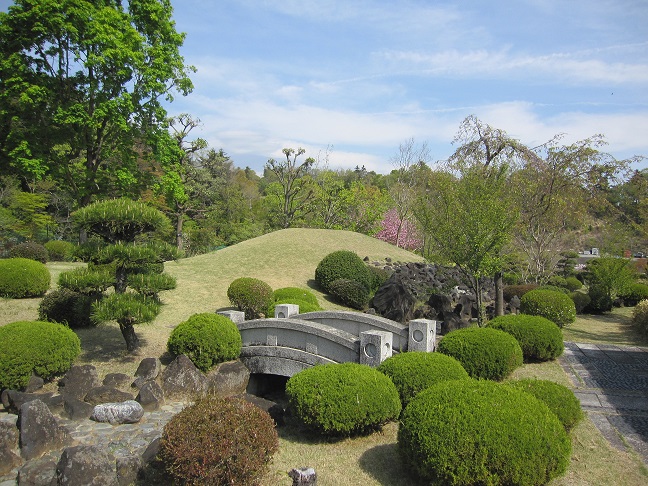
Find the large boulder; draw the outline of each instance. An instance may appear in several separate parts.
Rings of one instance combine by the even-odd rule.
[[[83,399],[90,390],[101,385],[96,368],[91,365],[84,365],[80,366],[76,365],[71,367],[59,382],[59,390],[62,394],[80,399]]]
[[[136,398],[136,401],[141,404],[141,405],[145,411],[154,411],[160,408],[164,403],[164,392],[158,383],[154,381],[147,381],[142,385]]]
[[[144,413],[144,410],[140,404],[134,400],[126,400],[128,401],[113,403],[105,403],[96,405],[90,418],[95,421],[100,422],[107,422],[111,424],[115,424],[136,423],[140,421]]]
[[[54,417],[46,405],[41,400],[33,400],[22,405],[20,410],[19,421],[21,452],[22,457],[27,460],[36,458],[51,450],[58,449],[70,443],[71,440],[66,431],[58,425]]]
[[[56,462],[48,457],[41,458],[26,462],[18,471],[18,486],[57,486],[57,479]]]
[[[205,375],[199,370],[196,367],[186,355],[180,355],[168,365],[162,374],[162,387],[165,397],[193,397],[203,394],[207,391],[208,381]]]
[[[51,392],[39,394],[40,393],[28,393],[15,390],[5,390],[2,392],[1,399],[6,412],[13,413],[18,413],[23,404],[35,400],[40,400],[46,404],[50,410],[54,413],[62,409],[63,401],[63,397],[59,395],[55,395]]]
[[[207,377],[209,381],[209,391],[220,396],[228,396],[237,395],[245,392],[249,383],[250,375],[250,370],[239,360],[219,364],[218,366],[208,372]]]
[[[129,400],[133,400],[133,395],[115,388],[101,385],[103,386],[95,387],[88,391],[84,398],[84,401],[93,405],[97,405],[105,403],[123,402]]]
[[[392,320],[404,323],[411,319],[416,299],[413,293],[407,287],[399,274],[394,274],[389,279],[375,294],[372,300],[371,306],[382,316]]]
[[[72,420],[79,420],[86,419],[90,418],[94,408],[92,404],[73,397],[72,396],[66,398],[64,402],[64,415],[68,418]]]
[[[157,358],[148,357],[150,358],[144,358],[140,363],[135,373],[135,379],[131,386],[139,388],[148,381],[154,380],[159,376],[161,369],[161,361]]]
[[[93,485],[100,486],[119,486],[116,468],[116,460],[114,456],[105,450],[95,446],[77,446],[66,448],[63,452],[57,465],[57,477],[59,486],[72,486],[85,485],[89,486]]]
[[[107,387],[118,388],[126,386],[132,381],[132,377],[126,374],[122,373],[109,373],[103,378],[102,385]]]

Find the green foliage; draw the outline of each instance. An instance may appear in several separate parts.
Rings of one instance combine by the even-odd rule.
[[[591,284],[588,289],[588,296],[590,301],[584,311],[594,314],[600,314],[611,311],[613,306],[613,299],[607,290],[601,285],[595,284]]]
[[[374,293],[387,282],[392,273],[382,268],[371,265],[368,268],[370,272],[371,276],[371,285],[370,292]]]
[[[0,297],[23,298],[39,297],[45,294],[49,288],[51,276],[46,266],[42,263],[31,259],[21,258],[12,258],[10,259],[0,260]]]
[[[417,395],[409,404],[403,413],[397,439],[399,452],[406,466],[416,472],[426,484],[478,485],[543,485],[566,471],[571,453],[571,444],[568,436],[555,414],[543,403],[531,395],[507,386],[486,381],[464,380],[439,383]]]
[[[555,323],[541,316],[533,316],[522,314],[515,315],[511,314],[497,317],[488,323],[488,327],[501,330],[510,334],[517,340],[522,350],[525,361],[545,361],[555,359],[563,353],[564,349],[562,332]]]
[[[329,286],[329,292],[339,303],[357,310],[364,310],[368,305],[370,296],[367,288],[358,281],[349,279],[339,279],[332,282]]]
[[[648,300],[643,300],[637,304],[633,310],[633,316],[632,320],[633,324],[637,330],[645,336],[648,336]]]
[[[470,327],[453,331],[442,338],[438,346],[438,351],[458,360],[472,378],[480,378],[492,380],[501,380],[510,374],[515,369],[523,364],[523,352],[516,339],[508,333],[500,330],[489,328]]]
[[[396,354],[382,362],[377,369],[389,377],[397,388],[403,408],[420,392],[441,381],[465,379],[470,377],[459,361],[452,357],[439,353],[420,352],[407,352]]]
[[[106,291],[109,287],[113,285],[115,280],[114,271],[107,267],[95,267],[93,268],[79,268],[69,271],[63,272],[59,275],[58,284],[61,288],[88,295],[99,293]]]
[[[538,287],[537,290],[547,290],[566,294],[570,291],[566,288],[567,287],[546,284],[548,285],[543,285]]]
[[[48,261],[49,257],[47,249],[42,245],[38,243],[29,241],[27,242],[20,243],[10,249],[9,254],[11,258],[23,258],[35,260],[45,264]]]
[[[316,311],[322,310],[321,306],[312,304],[312,303],[306,301],[302,301],[298,299],[292,299],[283,299],[276,301],[269,305],[266,311],[265,315],[268,317],[274,317],[275,313],[276,306],[282,304],[294,304],[299,306],[299,313],[315,312]]]
[[[320,306],[317,298],[311,291],[295,287],[287,287],[278,289],[273,292],[273,298],[275,302],[284,301],[289,301],[292,299],[300,301],[309,303],[315,306]],[[281,302],[284,303],[291,303],[289,302]]]
[[[139,294],[127,293],[115,293],[107,296],[93,304],[93,308],[92,319],[97,322],[102,321],[116,321],[123,326],[131,326],[134,324],[149,322],[155,319],[160,311],[161,303],[156,299]]]
[[[81,351],[79,339],[73,331],[61,324],[37,321],[19,321],[0,327],[0,390],[7,389],[20,389],[25,388],[33,372],[47,381],[57,374],[63,373],[68,370]]]
[[[350,363],[319,365],[303,370],[289,379],[286,385],[286,393],[289,399],[289,405],[294,414],[306,425],[325,435],[346,435],[370,431],[400,416],[401,406],[398,391],[390,379],[375,369],[368,366]]]
[[[573,292],[581,289],[583,285],[581,281],[577,278],[573,276],[572,276],[565,278],[565,287],[571,292]]]
[[[562,292],[558,291],[536,289],[525,294],[521,299],[520,311],[524,314],[543,316],[556,324],[561,328],[565,325],[574,322],[576,315],[576,310],[574,302],[569,296]]]
[[[159,292],[176,288],[176,278],[170,275],[162,273],[139,273],[135,274],[129,275],[127,279],[128,285],[130,287],[140,294],[152,297],[157,295]]]
[[[242,345],[242,340],[238,328],[231,320],[221,315],[209,313],[193,314],[188,320],[183,322],[173,329],[167,343],[167,350],[175,356],[184,354],[193,362],[196,367],[205,372],[217,364],[222,362],[237,359],[240,353]]]
[[[599,258],[591,259],[587,266],[587,277],[590,287],[596,287],[597,291],[604,294],[612,301],[627,290],[631,284],[635,282],[636,278],[636,273],[629,260],[627,259],[611,257],[601,257]],[[590,295],[594,302],[594,296]]]
[[[525,294],[529,292],[538,288],[538,284],[523,284],[519,285],[509,285],[504,287],[503,292],[505,301],[508,302],[515,296],[521,299]]]
[[[61,240],[52,240],[47,242],[46,242],[44,246],[48,252],[50,261],[61,261],[65,262],[69,261],[73,261],[74,257],[75,245],[69,242]]]
[[[227,295],[231,303],[236,306],[239,310],[244,312],[247,320],[259,317],[261,313],[265,312],[273,300],[273,289],[265,282],[256,278],[242,277],[233,281],[228,288]]]
[[[95,324],[91,319],[92,305],[99,297],[76,292],[65,288],[61,288],[48,292],[43,298],[38,309],[38,318],[42,321],[47,321],[56,322],[67,325],[72,328],[85,327]]]
[[[355,280],[369,291],[372,285],[372,276],[367,266],[357,254],[351,251],[344,250],[340,250],[329,254],[321,260],[316,269],[315,274],[315,280],[323,290],[330,293],[331,289],[331,284],[336,280],[342,279]]]
[[[239,398],[219,398],[212,395],[200,399],[177,414],[165,425],[160,443],[159,455],[167,470],[178,484],[241,485],[255,484],[264,474],[273,455],[278,449],[278,438],[273,421],[269,414],[258,407]]]
[[[558,418],[568,433],[584,416],[579,400],[569,388],[563,385],[547,380],[526,379],[522,380],[509,382],[506,384],[531,394],[541,401],[546,404],[549,408]]]
[[[618,295],[623,301],[624,305],[629,306],[635,306],[642,300],[648,299],[648,285],[640,283],[631,283],[625,290]]]
[[[589,295],[585,293],[578,291],[574,291],[569,294],[570,298],[574,301],[576,312],[578,314],[582,314],[589,305],[591,303],[591,299]]]
[[[562,288],[567,288],[566,278],[561,276],[555,275],[549,278],[546,285]]]

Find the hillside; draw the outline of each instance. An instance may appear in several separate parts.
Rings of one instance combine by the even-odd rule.
[[[387,257],[395,261],[423,261],[420,256],[368,236],[348,231],[294,228],[270,233],[215,252],[181,260],[166,264],[166,270],[177,278],[177,289],[163,294],[166,305],[158,319],[161,324],[174,325],[196,312],[211,312],[230,305],[226,293],[230,283],[238,277],[252,277],[262,279],[275,289],[288,286],[310,288],[317,294],[324,308],[338,308],[336,304],[327,301],[314,286],[313,277],[318,263],[328,254],[337,250],[348,250],[356,252],[361,258],[368,257],[370,261],[384,261]]]

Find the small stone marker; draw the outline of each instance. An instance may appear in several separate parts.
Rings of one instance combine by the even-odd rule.
[[[92,414],[91,419],[98,422],[106,422],[113,424],[138,423],[144,413],[143,407],[136,400],[127,400],[127,401],[116,403],[107,403],[96,405]]]
[[[287,475],[293,479],[293,486],[304,486],[302,485],[316,486],[317,482],[317,475],[315,469],[308,467],[310,468],[293,468]]]

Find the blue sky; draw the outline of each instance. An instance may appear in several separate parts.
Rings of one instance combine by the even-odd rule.
[[[223,148],[239,167],[249,166],[260,172],[266,159],[280,157],[282,147],[305,147],[307,156],[321,157],[329,147],[329,168],[352,168],[358,165],[384,173],[390,171],[399,145],[409,139],[428,144],[433,160],[444,160],[455,150],[452,141],[462,120],[470,114],[533,147],[563,132],[565,144],[601,133],[610,144],[605,149],[618,158],[648,154],[648,3],[644,0],[499,0],[462,2],[378,0],[172,0],[177,28],[187,34],[182,54],[198,71],[193,76],[195,91],[186,98],[179,97],[168,108],[171,114],[186,112],[203,121],[199,134],[214,148]],[[3,11],[10,2],[0,0]]]

